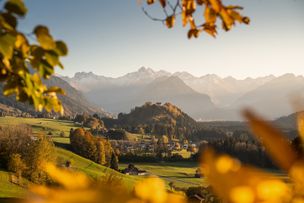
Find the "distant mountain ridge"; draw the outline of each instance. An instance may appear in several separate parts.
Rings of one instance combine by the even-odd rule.
[[[222,106],[226,106],[228,101],[231,103],[233,102],[233,98],[245,92],[253,89],[275,78],[273,75],[262,77],[254,78],[247,78],[242,80],[236,79],[232,77],[228,77],[222,78],[214,74],[209,74],[199,77],[194,76],[187,72],[179,72],[171,73],[163,70],[155,71],[150,68],[142,67],[136,71],[132,72],[116,78],[97,75],[91,72],[78,72],[72,77],[61,77],[65,80],[71,84],[75,88],[85,92],[93,90],[102,86],[105,87],[109,85],[121,86],[128,85],[132,85],[147,84],[158,78],[165,77],[176,76],[183,80],[186,84],[197,92],[209,95],[214,103],[219,104]],[[224,97],[229,94],[233,96],[227,96],[228,100]]]
[[[121,86],[115,85],[109,85],[106,87],[101,88],[92,90],[88,92],[84,92],[87,97],[90,101],[100,105],[108,111],[112,112],[117,114],[123,112],[127,112],[135,106],[139,106],[148,101],[155,102],[159,102],[163,103],[170,102],[187,112],[191,116],[195,118],[200,118],[205,112],[214,107],[214,105],[208,95],[202,94],[195,91],[189,87],[178,77],[171,76],[169,77],[164,77],[158,78],[149,83],[145,84],[143,83],[135,85],[133,84]]]
[[[290,95],[300,93],[304,88],[304,80],[303,76],[296,76],[292,74],[287,74],[280,76],[275,76],[271,75],[263,77],[254,78],[236,79],[232,77],[220,77],[214,74],[210,74],[199,77],[194,76],[187,72],[179,72],[171,73],[162,70],[156,71],[150,68],[143,67],[138,70],[116,78],[95,75],[93,72],[87,73],[84,72],[76,73],[74,77],[61,77],[65,80],[72,86],[82,91],[89,101],[93,102],[111,112],[117,113],[122,112],[128,112],[132,107],[143,103],[150,100],[154,102],[170,102],[178,106],[195,119],[208,120],[241,120],[239,113],[240,109],[247,107],[251,107],[260,111],[270,119],[274,119],[292,113],[290,106]],[[176,88],[172,88],[174,83],[172,77],[175,81],[180,80]],[[189,87],[192,91],[192,96],[187,97],[185,92],[190,92]],[[166,91],[171,94],[164,95]],[[183,102],[179,97],[183,97]],[[176,95],[172,93],[176,91]],[[162,85],[156,85],[161,83]]]

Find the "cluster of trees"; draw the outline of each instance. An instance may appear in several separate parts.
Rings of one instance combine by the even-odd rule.
[[[119,156],[119,160],[122,162],[127,163],[149,163],[156,163],[161,161],[172,162],[189,162],[193,161],[192,157],[190,158],[183,158],[181,155],[177,154],[173,154],[169,156],[162,157],[158,156],[156,156],[153,154],[141,154],[129,153],[125,153],[127,154],[122,154]]]
[[[109,140],[99,136],[93,136],[91,132],[86,130],[82,128],[77,128],[79,129],[71,130],[70,135],[70,140],[71,146],[74,152],[78,154],[95,162],[105,166],[110,167],[113,169],[118,170],[118,159],[109,141]]]
[[[74,119],[73,121],[81,124],[85,127],[89,128],[94,131],[105,131],[105,127],[104,123],[101,119],[97,114],[92,115],[92,116],[87,113],[82,113],[84,114],[77,114]]]
[[[48,175],[43,171],[41,167],[44,162],[54,162],[56,159],[54,146],[51,140],[47,137],[43,135],[36,135],[34,136],[30,127],[23,125],[18,126],[0,127],[0,167],[17,174],[18,176],[22,176],[27,178],[33,182],[38,183],[45,183],[50,181]]]
[[[249,135],[242,134],[240,135],[232,136],[210,141],[209,142],[207,146],[211,147],[220,153],[225,153],[237,158],[238,159],[243,163],[247,164],[251,164],[259,167],[266,168],[273,168],[275,167],[273,163],[265,151],[265,148],[260,143],[260,142],[250,137],[249,136]],[[207,145],[202,145],[198,153],[199,154],[203,151],[206,146]]]
[[[215,128],[198,127],[200,128],[193,130],[193,131],[188,137],[190,138],[188,139],[194,141],[209,140],[215,140],[222,139],[226,137],[227,137],[227,131]]]
[[[127,133],[124,129],[115,129],[111,128],[113,129],[109,129],[106,134],[109,139],[114,140],[127,140],[127,138],[128,140]]]

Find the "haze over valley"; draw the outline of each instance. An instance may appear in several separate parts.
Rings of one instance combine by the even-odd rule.
[[[233,77],[220,77],[214,74],[210,74],[198,77],[186,72],[179,72],[171,73],[163,70],[157,71],[150,68],[141,67],[140,69],[115,78],[97,75],[91,72],[78,72],[72,77],[60,77],[65,80],[72,86],[82,92],[89,101],[101,107],[106,111],[115,114],[122,112],[126,113],[131,109],[148,101],[155,102],[170,102],[176,105],[191,116],[197,120],[226,120],[235,121],[243,119],[239,115],[240,110],[246,107],[250,107],[255,109],[270,119],[275,119],[282,116],[288,115],[294,112],[290,101],[304,89],[304,77],[288,73],[280,76],[275,76],[271,75],[255,78],[248,77],[244,79],[237,79]]]

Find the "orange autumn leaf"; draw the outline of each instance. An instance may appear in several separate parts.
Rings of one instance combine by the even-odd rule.
[[[220,12],[222,7],[221,2],[222,1],[216,0],[209,0],[209,1],[211,5],[217,14],[218,13]]]
[[[254,168],[246,166],[242,166],[240,162],[227,155],[218,155],[213,151],[209,149],[203,155],[201,167],[204,176],[206,176],[207,180],[212,186],[216,194],[221,197],[224,202],[242,203],[265,202],[288,202],[291,197],[291,191],[287,184],[270,174]]]
[[[275,128],[269,123],[263,119],[259,117],[249,110],[244,110],[243,114],[248,121],[248,123],[254,135],[258,137],[262,142],[266,148],[266,149],[273,159],[280,167],[286,171],[288,171],[293,164],[294,164],[298,157],[295,151],[291,146],[289,142],[279,130]],[[281,153],[284,152],[284,155]]]
[[[154,3],[154,0],[147,0],[147,4],[149,5]]]
[[[172,28],[174,26],[175,22],[175,16],[168,16],[166,20],[166,24],[168,28]]]
[[[205,8],[204,16],[206,23],[214,24],[216,21],[217,16],[215,10],[212,8],[208,6]]]

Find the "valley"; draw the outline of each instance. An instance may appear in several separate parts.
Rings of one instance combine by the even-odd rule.
[[[80,171],[95,179],[102,177],[108,174],[113,174],[121,179],[130,190],[133,188],[135,183],[146,176],[125,175],[109,168],[101,165],[78,155],[71,151],[69,134],[72,127],[75,129],[83,126],[78,123],[73,121],[42,118],[32,118],[12,117],[6,116],[0,118],[0,126],[10,126],[27,125],[31,127],[35,135],[43,134],[50,137],[55,144],[57,159],[56,163],[64,166],[67,160],[71,163],[72,170]],[[189,152],[189,148],[187,149],[176,149],[172,151],[172,155],[177,154],[181,157],[177,160],[164,159],[160,160],[156,159],[152,161],[147,158],[145,163],[142,159],[138,159],[134,157],[129,160],[122,156],[119,165],[119,169],[122,170],[127,167],[131,163],[140,169],[146,171],[148,175],[152,175],[157,176],[164,180],[168,188],[183,188],[203,186],[204,187],[209,186],[204,178],[196,178],[195,176],[198,166],[196,160],[191,158],[193,152]],[[20,186],[10,181],[12,173],[1,170],[0,182],[3,188],[0,193],[0,197],[12,197],[23,198],[26,192],[26,188],[29,183],[25,178],[21,181],[24,186]],[[151,143],[151,132],[144,135],[137,132],[129,133],[128,131],[126,138],[134,146],[133,150],[140,156],[140,151],[136,143]],[[145,115],[147,120],[149,114],[143,114],[139,111],[148,111],[149,105],[144,108],[140,109],[139,108],[126,117],[119,117],[125,126],[127,120],[133,121],[127,125],[134,126],[141,125],[144,123],[138,123],[133,119],[141,115]],[[214,123],[201,123],[202,126],[206,125],[224,129],[245,129],[244,124],[237,122],[228,123],[222,122]],[[287,177],[276,170],[273,170],[275,175],[285,180]],[[148,124],[153,121],[145,120],[139,117],[137,120]],[[190,125],[196,125],[194,120],[187,118]],[[172,112],[179,111],[171,106],[170,108]],[[212,140],[211,137],[205,136],[205,140]],[[115,146],[112,141],[117,142],[118,140],[111,141],[113,147]],[[129,151],[123,152],[123,150],[119,153],[129,153]],[[104,123],[109,124],[108,119]],[[165,120],[161,120],[162,123],[166,123]],[[161,109],[161,106],[155,106]],[[191,142],[195,144],[200,142]],[[154,135],[159,138],[158,134]],[[86,126],[85,129],[90,130]],[[147,151],[143,151],[145,155]],[[187,117],[186,113],[184,116]]]

